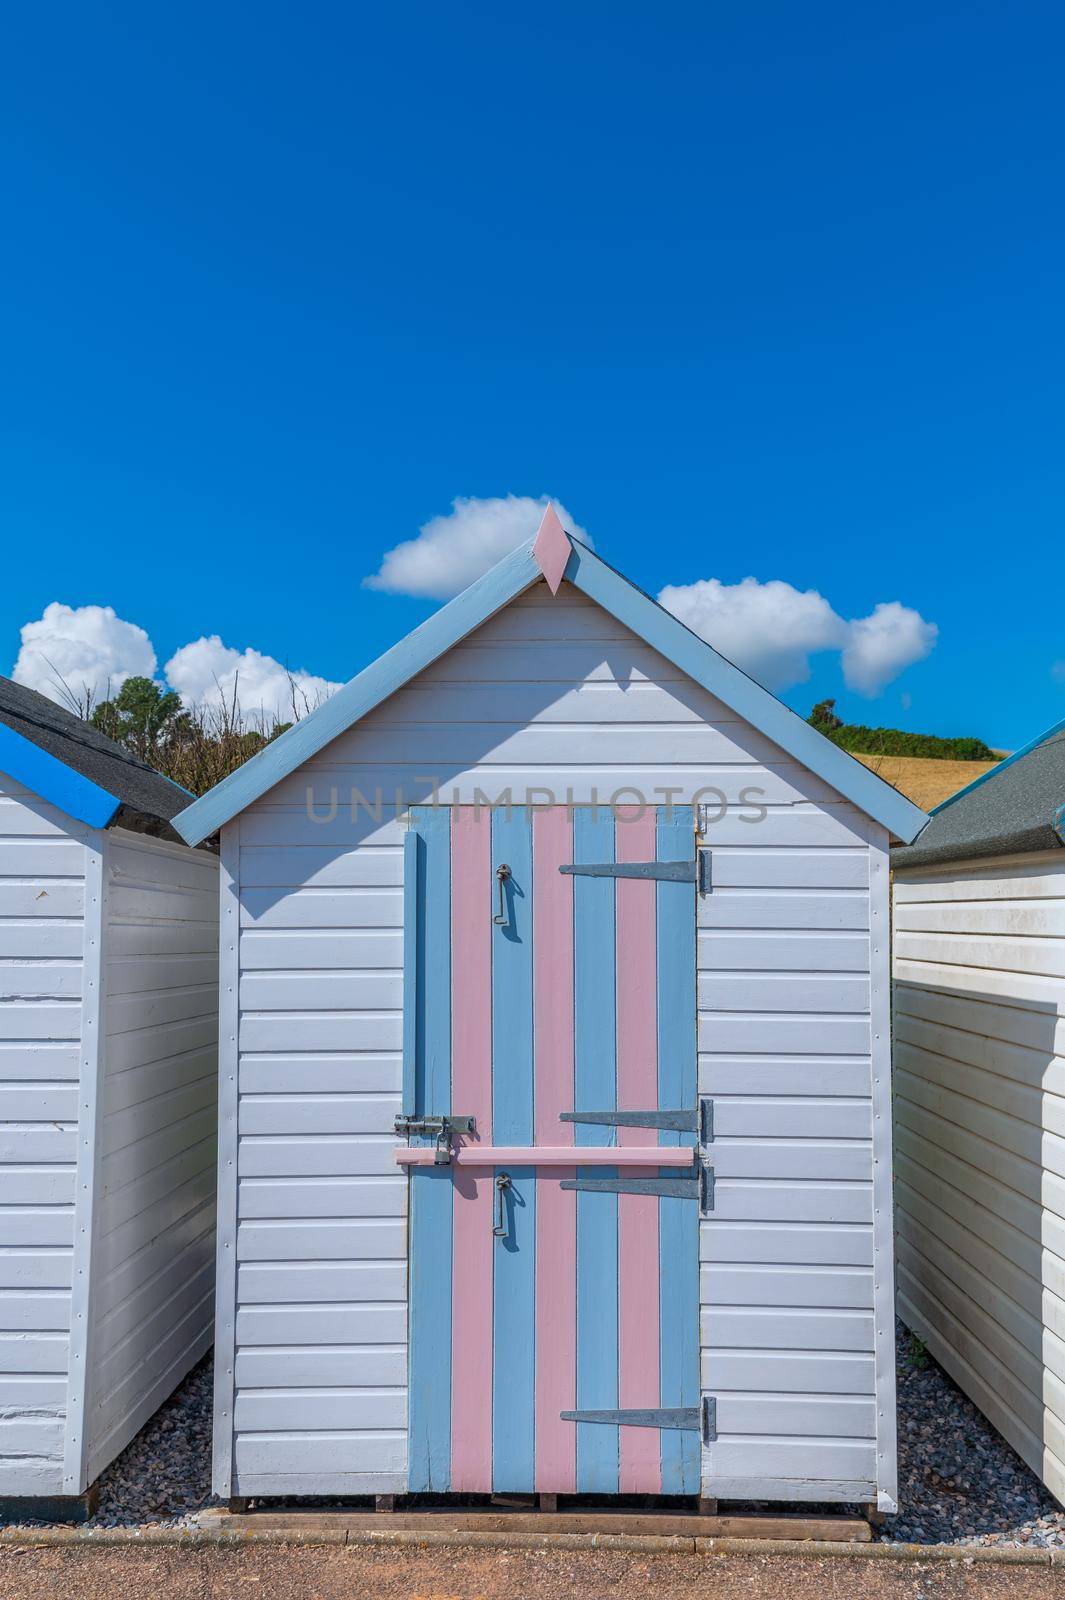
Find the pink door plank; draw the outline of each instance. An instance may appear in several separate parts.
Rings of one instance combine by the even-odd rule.
[[[536,1205],[536,1310],[535,1487],[539,1492],[572,1493],[576,1491],[576,1424],[561,1419],[561,1412],[576,1408],[576,1192],[561,1189],[561,1179],[574,1177],[576,1168],[561,1168],[538,1177]]]
[[[455,807],[452,830],[452,887],[451,932],[453,959],[452,1006],[452,1109],[456,1114],[476,1117],[476,1141],[488,1145],[492,1137],[491,906],[492,877],[491,860],[491,814],[486,807]]]
[[[573,941],[573,879],[559,872],[559,866],[573,861],[572,818],[564,806],[534,813],[533,825],[534,1009],[535,1095],[535,1143],[549,1145],[574,1143],[573,1124],[559,1122],[560,1112],[574,1110]]]

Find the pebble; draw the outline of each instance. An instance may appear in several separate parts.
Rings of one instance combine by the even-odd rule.
[[[887,1520],[876,1536],[885,1542],[945,1543],[981,1546],[1065,1547],[1065,1513],[1010,1447],[901,1323],[897,1330],[900,1512]],[[212,1360],[206,1357],[101,1477],[98,1512],[88,1526],[180,1524],[215,1501],[211,1494]],[[847,1508],[826,1506],[803,1508],[828,1514]]]

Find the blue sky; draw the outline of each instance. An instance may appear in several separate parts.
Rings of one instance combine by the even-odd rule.
[[[339,681],[424,617],[436,600],[363,588],[385,553],[464,497],[557,496],[606,557],[647,589],[754,578],[818,592],[842,627],[895,600],[938,628],[936,646],[869,699],[845,685],[839,646],[810,655],[811,678],[784,691],[797,708],[834,693],[851,718],[983,737],[1010,749],[1065,714],[1061,581],[1064,361],[1061,63],[1065,13],[1051,3],[647,5],[589,0],[536,6],[23,6],[8,13],[0,75],[0,176],[6,232],[0,267],[2,349],[0,670],[11,670],[24,626],[51,604],[106,606],[148,633],[158,665],[203,635]]]

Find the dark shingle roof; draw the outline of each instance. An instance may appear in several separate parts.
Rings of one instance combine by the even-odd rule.
[[[1000,764],[969,790],[964,790],[937,810],[912,844],[891,851],[892,866],[903,867],[1050,849],[1063,846],[1055,827],[1059,810],[1065,805],[1065,726],[1052,730],[1030,748]]]
[[[190,804],[190,793],[154,771],[108,737],[41,694],[0,675],[0,721],[7,726],[115,797],[122,805],[112,821],[126,825],[161,824],[158,830],[176,838],[168,826],[170,820]]]

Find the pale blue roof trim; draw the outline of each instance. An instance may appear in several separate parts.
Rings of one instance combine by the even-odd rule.
[[[529,540],[359,674],[329,700],[174,819],[172,824],[189,845],[198,844],[281,781],[542,576]],[[821,734],[575,539],[565,577],[689,676],[744,717],[787,752],[902,841],[910,843],[927,821],[926,813]]]
[[[1033,751],[1046,741],[1065,729],[1065,718],[1044,731],[1024,746],[1003,759],[984,773],[931,809],[928,815],[933,816],[951,805]]]
[[[432,663],[542,575],[531,554],[532,539],[506,557],[340,689],[331,698],[291,728],[175,818],[171,824],[189,844],[198,844],[312,757],[345,730]]]
[[[5,724],[0,723],[0,768],[42,799],[52,804],[74,819],[94,828],[106,828],[120,807],[119,799]]]

